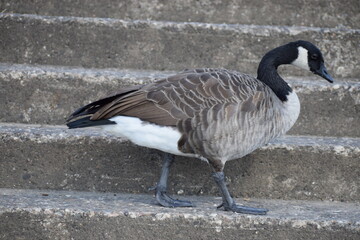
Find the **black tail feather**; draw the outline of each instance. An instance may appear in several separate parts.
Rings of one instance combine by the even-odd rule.
[[[91,103],[78,109],[68,117],[66,121],[66,125],[70,128],[80,128],[94,126],[113,124],[115,124],[115,122],[105,119],[94,120],[90,120],[90,117],[103,107],[115,100],[125,96],[140,89],[144,85],[137,85],[121,89],[118,93]]]
[[[96,126],[107,125],[112,124],[116,124],[116,123],[107,119],[95,120],[90,120],[90,117],[88,116],[74,121],[68,122],[66,124],[69,128],[70,129],[76,128],[80,128]]]

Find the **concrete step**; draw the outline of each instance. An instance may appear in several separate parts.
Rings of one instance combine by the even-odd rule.
[[[77,108],[83,105],[112,93],[125,86],[150,82],[169,75],[175,72],[114,69],[91,69],[47,66],[15,65],[2,63],[0,67],[0,108],[6,110],[0,111],[0,122],[10,122],[44,124],[63,124],[67,116]],[[302,106],[300,117],[289,134],[303,134],[327,136],[339,136],[360,137],[360,130],[359,126],[360,120],[360,84],[359,79],[337,79],[336,84],[330,84],[318,77],[286,77],[296,90],[300,98]]]
[[[162,160],[158,151],[136,146],[125,140],[101,133],[96,129],[81,129],[69,130],[64,127],[12,124],[0,124],[0,187],[5,188],[56,189],[90,191],[102,191],[136,193],[149,193],[149,188],[155,185],[158,180]],[[325,200],[352,201],[358,202],[360,198],[360,138],[344,138],[285,136],[274,141],[270,144],[239,160],[228,162],[225,168],[225,172],[230,190],[236,197],[274,198],[287,199]],[[178,157],[170,174],[170,192],[175,194],[198,195],[218,195],[218,189],[211,177],[211,168],[208,164],[197,159]]]
[[[301,39],[308,40],[314,43],[323,51],[329,71],[335,77],[360,77],[360,71],[358,67],[360,52],[359,44],[360,40],[360,29],[301,27],[270,26],[260,25],[218,24],[186,22],[174,22],[143,20],[127,20],[96,18],[64,17],[53,17],[33,15],[10,14],[2,13],[0,17],[0,52],[0,62],[41,64],[103,68],[123,68],[165,70],[175,70],[198,67],[223,67],[231,69],[237,69],[247,73],[255,72],[262,56],[271,49],[287,42]],[[303,75],[305,71],[287,67],[285,72],[297,75]]]
[[[319,0],[315,1],[311,0],[298,0],[290,2],[286,0],[268,1],[254,0],[228,1],[215,1],[177,0],[169,2],[165,1],[143,0],[123,0],[119,1],[109,0],[98,1],[94,0],[88,0],[74,1],[68,0],[64,1],[48,0],[19,0],[15,1],[7,0],[0,1],[0,11],[18,13],[60,16],[70,16],[137,19],[147,19],[171,21],[186,21],[201,22],[224,23],[234,23],[268,25],[294,25],[326,27],[346,26],[353,28],[360,28],[360,5],[358,0],[349,0],[345,3],[341,1],[332,0],[326,1]]]
[[[252,216],[221,211],[216,209],[217,204],[221,202],[221,198],[209,197],[193,197],[189,198],[198,205],[193,208],[178,208],[172,209],[156,206],[152,196],[148,195],[136,195],[124,194],[57,191],[0,189],[0,230],[0,239],[140,239],[240,239],[281,239],[352,240],[357,240],[360,236],[360,205],[355,203],[297,201],[267,200],[250,200],[245,204],[265,207],[271,210],[266,216]],[[244,203],[241,198],[236,201]]]

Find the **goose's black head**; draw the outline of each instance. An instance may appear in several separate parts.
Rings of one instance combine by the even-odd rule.
[[[324,64],[324,60],[321,52],[316,46],[311,43],[307,41],[300,40],[295,42],[291,42],[282,46],[276,48],[270,51],[265,55],[260,63],[258,70],[258,78],[262,80],[272,68],[277,69],[279,65],[286,64],[291,64],[312,72],[322,77],[328,81],[332,83],[333,79],[329,74],[326,69]]]
[[[333,83],[333,79],[327,71],[324,64],[324,60],[321,52],[316,46],[309,42],[300,40],[295,42],[289,43],[289,44],[294,46],[292,47],[296,47],[297,51],[296,58],[290,63],[292,64],[306,70],[313,72],[313,73],[322,77],[331,83]]]
[[[274,49],[265,54],[259,65],[257,73],[258,73],[257,78],[269,86],[279,98],[281,101],[287,101],[287,95],[293,91],[288,84],[280,77],[277,71],[278,66],[285,64],[291,64],[312,72],[332,83],[333,79],[327,71],[324,64],[324,60],[321,51],[316,46],[309,42],[301,40],[289,43]]]

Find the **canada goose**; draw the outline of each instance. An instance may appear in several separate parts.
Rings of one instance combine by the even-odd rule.
[[[67,120],[67,127],[72,128],[79,128],[91,126],[100,126],[105,130],[126,138],[138,145],[158,149],[165,152],[163,165],[160,179],[156,187],[156,198],[159,204],[166,207],[189,207],[194,205],[188,201],[176,200],[167,195],[167,180],[170,167],[174,159],[173,155],[179,155],[199,158],[208,161],[214,170],[213,175],[222,195],[223,202],[220,206],[229,211],[251,214],[266,214],[267,209],[247,207],[236,204],[230,194],[225,183],[223,169],[226,162],[246,155],[286,132],[293,126],[299,115],[300,105],[298,98],[291,88],[280,76],[277,71],[278,66],[284,64],[291,64],[310,71],[322,77],[332,83],[333,79],[326,71],[323,57],[319,49],[311,43],[306,41],[295,41],[276,48],[268,52],[262,59],[259,65],[256,78],[249,75],[234,71],[207,68],[201,69],[187,70],[152,83],[144,85],[133,86],[122,89],[116,94],[89,104],[75,111]]]

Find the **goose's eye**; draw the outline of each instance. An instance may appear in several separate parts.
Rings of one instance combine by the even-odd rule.
[[[317,60],[318,58],[318,54],[311,54],[310,58],[313,60]]]

